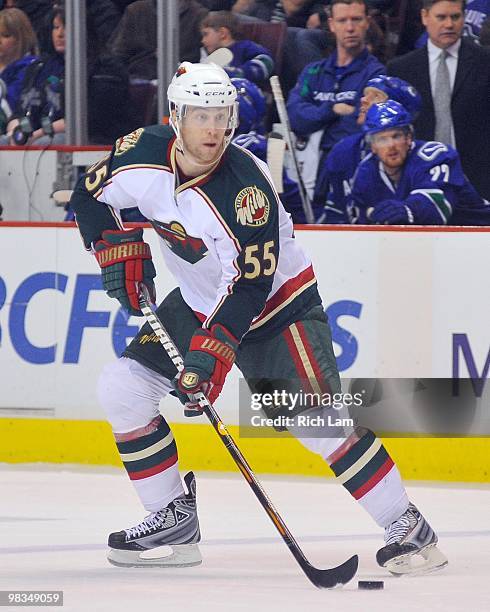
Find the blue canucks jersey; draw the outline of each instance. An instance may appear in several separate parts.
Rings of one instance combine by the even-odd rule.
[[[385,73],[385,67],[373,56],[365,50],[345,67],[337,66],[337,52],[333,52],[325,59],[307,65],[300,74],[296,85],[289,95],[287,109],[292,129],[298,136],[307,136],[319,130],[324,130],[320,146],[321,150],[329,150],[338,142],[347,135],[359,132],[360,128],[357,122],[360,98],[367,82],[375,76]],[[356,111],[349,115],[338,115],[332,108],[340,102],[354,106]]]
[[[414,141],[397,184],[392,183],[378,158],[372,152],[359,164],[354,180],[349,204],[352,208],[355,223],[370,223],[369,214],[370,209],[387,205],[404,210],[405,219],[397,223],[410,223],[422,225],[443,225],[455,220],[468,219],[474,214],[478,218],[490,218],[490,205],[480,197],[463,173],[458,153],[452,148],[439,142]]]
[[[359,164],[370,151],[366,145],[363,133],[358,133],[346,137],[336,144],[326,158],[321,163],[318,172],[313,199],[313,206],[323,210],[318,220],[319,223],[334,224],[352,223],[352,217],[349,202],[354,175]]]

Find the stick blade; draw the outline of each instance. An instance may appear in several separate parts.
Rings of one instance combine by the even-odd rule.
[[[343,564],[334,568],[328,569],[319,569],[312,566],[308,563],[308,567],[303,568],[310,581],[318,588],[324,588],[328,589],[343,585],[350,581],[355,575],[357,571],[359,562],[358,556],[354,555]]]
[[[232,51],[228,48],[222,47],[209,54],[202,63],[213,63],[219,66],[223,67],[229,65],[233,59],[234,56]]]

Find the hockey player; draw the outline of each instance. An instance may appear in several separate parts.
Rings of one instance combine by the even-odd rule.
[[[458,154],[452,147],[439,142],[413,141],[412,116],[397,102],[389,100],[383,103],[373,105],[367,112],[363,128],[371,148],[371,153],[361,162],[355,175],[351,196],[356,218],[360,223],[393,224],[444,225],[448,223],[456,209],[490,211],[490,205],[483,200],[464,176]]]
[[[351,191],[354,174],[360,162],[370,151],[363,132],[359,132],[346,137],[336,144],[319,168],[313,200],[313,206],[318,209],[323,210],[318,219],[318,223],[336,224],[353,222],[352,211],[347,209],[347,204]],[[420,110],[421,104],[421,97],[415,89],[405,81],[396,77],[384,75],[379,75],[369,80],[363,91],[357,123],[363,125],[367,110],[375,103],[380,103],[390,99],[400,102],[414,119]]]
[[[341,391],[329,326],[322,306],[311,261],[294,238],[292,225],[273,188],[267,166],[247,151],[230,143],[237,123],[236,91],[226,73],[218,66],[182,63],[168,88],[171,127],[160,125],[140,129],[118,140],[109,156],[94,165],[77,185],[72,200],[85,247],[93,252],[101,267],[103,284],[110,297],[115,297],[130,314],[141,316],[138,301],[138,283],[144,284],[153,298],[155,269],[141,229],[124,230],[118,220],[118,211],[137,205],[158,233],[163,258],[179,286],[168,294],[156,310],[184,357],[184,371],[176,378],[176,369],[146,323],[116,362],[106,366],[98,382],[98,398],[110,422],[124,466],[144,507],[150,513],[140,524],[109,535],[109,561],[118,566],[183,566],[201,563],[195,481],[192,473],[185,476],[186,494],[178,470],[177,448],[170,428],[158,409],[161,398],[175,389],[187,416],[200,413],[187,394],[202,390],[214,403],[234,362],[255,392],[275,390],[282,380],[289,391]],[[398,573],[412,572],[411,557],[419,552],[426,557],[425,567],[440,567],[448,561],[436,550],[437,536],[413,504],[409,502],[397,469],[380,440],[370,431],[357,429],[349,434],[331,429],[322,436],[300,438],[303,444],[328,461],[338,479],[380,526],[385,528],[385,546],[377,553],[378,563]],[[145,551],[163,545],[172,547],[172,555],[149,560],[141,555]],[[279,404],[265,410],[273,418],[288,408]],[[297,406],[288,416],[304,411],[306,406]]]

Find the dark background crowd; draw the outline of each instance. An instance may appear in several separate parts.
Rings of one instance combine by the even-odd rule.
[[[371,80],[379,75],[391,75],[416,88],[422,102],[411,118],[416,138],[426,141],[439,140],[458,152],[464,173],[481,197],[490,200],[490,51],[490,0],[282,0],[179,0],[180,46],[179,60],[198,62],[217,49],[227,46],[234,57],[224,68],[246,95],[240,98],[242,147],[250,140],[243,139],[243,133],[253,133],[259,150],[277,118],[270,93],[269,76],[278,74],[288,102],[288,111],[299,151],[303,147],[313,158],[299,152],[311,174],[305,171],[304,182],[308,184],[317,222],[355,222],[345,202],[337,207],[332,179],[332,152],[338,143],[363,131],[362,102],[373,88]],[[8,146],[64,144],[64,99],[65,9],[59,0],[5,0],[0,3],[0,144]],[[88,125],[90,141],[95,144],[112,144],[116,138],[142,125],[156,122],[156,0],[86,0],[87,20]],[[297,222],[304,221],[295,178],[285,175],[285,204]],[[442,22],[436,11],[459,8],[463,15],[460,28],[454,15]],[[405,101],[392,95],[393,86],[378,85],[383,94],[377,102],[392,98],[403,105]],[[479,218],[471,215],[471,224],[488,224],[486,209]],[[370,147],[360,140],[360,163]],[[349,188],[342,193],[345,200],[352,186],[353,175],[346,177]],[[441,87],[445,76],[446,108]],[[437,52],[444,48],[443,64]],[[342,214],[325,214],[325,209],[338,212]]]

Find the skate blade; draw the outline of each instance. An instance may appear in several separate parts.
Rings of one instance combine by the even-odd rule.
[[[137,551],[117,549],[109,549],[107,557],[108,561],[113,565],[117,567],[152,567],[169,568],[190,567],[200,565],[202,561],[201,553],[197,544],[187,544],[164,547],[172,550],[171,554],[164,556],[142,556],[151,554],[155,555],[158,549],[154,549],[149,551]]]
[[[413,576],[430,573],[444,568],[448,564],[448,560],[442,552],[435,545],[431,545],[418,552],[397,556],[385,563],[385,567],[395,576],[409,575]]]

